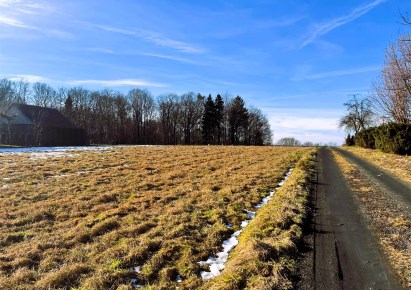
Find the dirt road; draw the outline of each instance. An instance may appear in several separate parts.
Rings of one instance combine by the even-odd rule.
[[[352,153],[348,151],[343,150],[336,148],[336,150],[351,162],[355,164],[365,175],[381,188],[390,193],[392,197],[395,197],[401,199],[401,201],[411,207],[411,189],[409,185],[399,180],[393,176],[389,173],[365,160],[358,157]]]
[[[305,271],[299,288],[312,289],[402,289],[379,248],[376,239],[371,233],[361,217],[358,207],[353,198],[353,194],[332,156],[330,150],[326,148],[321,148],[318,153],[317,168],[317,182],[314,199],[315,211],[313,221],[312,253],[307,255],[311,261],[311,270]],[[310,269],[309,264],[305,260],[304,264]]]

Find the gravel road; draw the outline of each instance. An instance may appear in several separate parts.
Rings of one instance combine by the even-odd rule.
[[[330,148],[321,148],[318,153],[317,164],[317,177],[314,198],[314,215],[311,228],[313,233],[307,240],[312,253],[307,252],[301,262],[302,267],[301,274],[302,279],[298,285],[298,289],[402,289],[389,266],[387,261],[381,252],[376,239],[372,234],[362,218],[352,192],[331,154]]]
[[[403,182],[396,178],[391,174],[384,170],[357,156],[350,152],[340,149],[336,148],[336,150],[348,160],[356,165],[369,179],[376,184],[381,188],[390,193],[392,197],[398,198],[402,200],[402,202],[411,207],[411,189],[409,185]]]

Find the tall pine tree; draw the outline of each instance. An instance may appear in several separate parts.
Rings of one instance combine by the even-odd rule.
[[[215,104],[211,96],[212,95],[209,95],[206,100],[204,104],[204,111],[202,121],[202,127],[203,143],[207,145],[208,144],[212,144],[214,141],[214,137],[216,125],[216,109]]]
[[[230,136],[230,142],[232,145],[247,144],[247,131],[248,127],[249,119],[248,111],[243,100],[240,96],[237,96],[232,102],[228,111],[229,132]]]
[[[224,117],[224,102],[221,96],[221,95],[218,94],[215,100],[215,121],[217,134],[216,139],[217,144],[220,145],[222,142],[222,133]]]

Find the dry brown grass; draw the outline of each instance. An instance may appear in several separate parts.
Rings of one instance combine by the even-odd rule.
[[[140,284],[150,285],[155,289],[167,289],[178,286],[182,289],[193,289],[201,286],[203,282],[199,277],[200,267],[198,262],[220,251],[221,243],[235,231],[247,216],[243,209],[250,209],[277,184],[290,166],[296,162],[307,148],[264,147],[160,147],[117,147],[103,151],[84,151],[72,152],[68,155],[46,158],[28,153],[17,155],[0,155],[0,289],[49,289],[77,287],[83,289],[130,289],[130,278],[137,278]],[[180,285],[175,281],[178,274],[185,280]],[[131,269],[136,266],[142,266],[140,274]],[[231,229],[226,227],[227,222],[235,226]]]
[[[356,199],[359,201],[361,212],[376,235],[383,250],[389,259],[390,263],[405,287],[411,287],[411,213],[408,207],[393,198],[370,182],[357,168],[348,162],[338,153],[334,152],[334,156],[343,172],[347,178],[355,194]]]
[[[240,289],[253,289],[258,290],[267,289],[293,289],[293,283],[291,277],[296,275],[297,268],[296,263],[297,245],[302,237],[302,226],[308,212],[308,198],[311,186],[311,175],[315,165],[314,160],[314,150],[307,153],[298,163],[291,176],[266,206],[260,209],[257,215],[244,230],[239,239],[239,244],[234,250],[221,275],[202,286],[202,289],[225,289],[229,290]]]
[[[411,156],[403,156],[395,154],[385,153],[377,150],[367,149],[359,147],[341,147],[344,149],[351,152],[372,163],[380,167],[406,182],[411,185]]]

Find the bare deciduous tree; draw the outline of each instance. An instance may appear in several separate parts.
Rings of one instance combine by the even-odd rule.
[[[301,146],[301,142],[295,138],[293,137],[284,137],[277,141],[276,145],[283,146]]]
[[[38,82],[33,85],[33,101],[34,105],[44,107],[48,107],[53,108],[57,107],[56,100],[56,91],[51,87],[45,83],[42,83]]]
[[[149,144],[149,134],[148,128],[151,120],[154,119],[155,111],[155,102],[152,96],[149,91],[140,89],[132,89],[128,94],[128,99],[131,104],[132,112],[133,125],[134,135],[134,141],[138,144]]]
[[[347,114],[342,117],[339,122],[339,127],[345,129],[348,133],[351,132],[357,133],[360,131],[365,129],[373,124],[374,113],[372,109],[372,101],[368,98],[359,98],[355,94],[352,99],[343,104],[345,105]]]
[[[13,83],[14,97],[14,101],[15,103],[26,104],[28,100],[30,93],[30,84],[23,79],[19,79],[21,80],[15,81]]]
[[[408,36],[403,36],[395,43],[390,45],[390,46],[386,52],[385,62],[381,74],[380,80],[374,83],[374,91],[375,93],[372,99],[375,107],[380,116],[398,123],[411,123],[411,42],[405,41]]]
[[[272,142],[272,134],[269,123],[268,119],[261,110],[253,107],[251,107],[249,111],[249,137],[250,139],[248,143],[251,145],[270,145]]]
[[[160,97],[158,101],[159,117],[160,121],[162,127],[164,144],[169,145],[174,145],[179,144],[178,139],[179,122],[180,110],[181,106],[180,105],[179,96],[175,94],[167,94]]]

